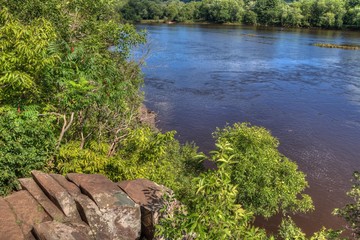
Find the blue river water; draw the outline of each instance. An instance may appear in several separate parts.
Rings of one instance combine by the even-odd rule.
[[[180,141],[195,141],[202,151],[207,152],[213,149],[214,141],[211,134],[216,128],[236,122],[248,122],[268,128],[280,141],[280,151],[298,164],[300,169],[306,173],[310,187],[307,191],[313,198],[316,210],[312,214],[296,215],[295,220],[308,234],[318,230],[323,226],[337,228],[343,224],[342,220],[331,215],[333,208],[342,206],[349,200],[344,193],[350,188],[350,181],[352,172],[360,169],[360,51],[315,47],[314,43],[360,44],[360,33],[347,31],[303,30],[296,30],[276,28],[259,28],[235,26],[195,25],[138,25],[139,29],[148,29],[148,43],[142,50],[151,50],[143,69],[145,78],[144,88],[146,105],[158,114],[158,127],[163,130],[176,130]],[[259,221],[257,224],[271,230],[278,222],[276,218],[269,221]]]

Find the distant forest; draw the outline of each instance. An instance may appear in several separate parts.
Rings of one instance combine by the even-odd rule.
[[[161,0],[130,0],[119,10],[123,18],[129,21],[136,22],[144,20],[187,22],[235,23],[254,25],[276,26],[289,27],[310,27],[333,28],[337,29],[346,28],[360,29],[360,0],[298,0],[294,1],[274,0],[206,0],[198,1],[182,0],[184,1],[174,0],[167,1]]]

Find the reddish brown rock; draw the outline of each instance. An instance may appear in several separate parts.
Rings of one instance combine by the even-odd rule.
[[[151,181],[146,179],[138,179],[136,180],[119,182],[118,186],[127,193],[128,196],[132,198],[135,202],[141,206],[142,235],[149,239],[153,239],[155,230],[155,226],[158,222],[160,214],[160,211],[163,207],[164,203],[163,198],[165,193],[170,193],[170,190]]]
[[[37,201],[45,210],[51,217],[53,220],[60,221],[65,221],[65,216],[61,210],[44,194],[40,187],[36,184],[34,180],[30,178],[21,178],[23,179],[19,179],[19,181],[23,189],[26,189]]]
[[[15,216],[7,202],[4,199],[0,198],[0,239],[3,240],[23,240],[25,239],[23,235],[22,231],[17,221]]]
[[[86,196],[82,195],[78,195],[75,199],[77,206],[77,208],[80,214],[83,221],[89,225],[92,231],[92,235],[97,239],[110,239],[110,235],[108,234],[107,225],[106,221],[103,221],[102,214],[99,209],[97,205],[91,199]]]
[[[16,221],[20,226],[24,234],[27,239],[31,238],[32,234],[31,233],[32,227],[34,224],[41,223],[45,221],[50,221],[51,217],[47,214],[40,204],[32,197],[28,191],[20,191],[12,194],[5,198],[5,199],[9,204],[16,216]]]
[[[82,192],[88,196],[97,204],[100,209],[115,205],[121,205],[135,207],[135,203],[113,182],[104,176],[99,174],[83,174],[71,173],[67,174],[66,178],[75,183],[80,188]]]
[[[49,198],[61,209],[65,216],[71,219],[78,220],[80,221],[80,217],[78,211],[77,211],[75,202],[72,196],[53,178],[49,175],[38,171],[32,171],[31,173],[35,181]]]
[[[79,188],[73,183],[68,181],[65,177],[59,174],[50,174],[50,176],[56,180],[69,194],[73,196],[73,197],[81,194],[81,192]]]
[[[141,225],[141,215],[139,206],[132,201],[117,185],[102,175],[95,174],[91,175],[83,174],[77,174],[73,173],[67,175],[66,178],[70,180],[80,187],[81,191],[92,199],[98,207],[101,213],[101,217],[97,221],[101,222],[101,226],[104,230],[105,234],[111,238],[109,239],[137,239],[140,237]],[[86,205],[82,207],[86,210]],[[93,209],[93,206],[89,207]]]
[[[83,229],[73,225],[61,223],[56,221],[48,221],[50,222],[45,222],[34,226],[34,232],[37,239],[42,240],[90,240],[92,239],[87,232],[83,231]]]

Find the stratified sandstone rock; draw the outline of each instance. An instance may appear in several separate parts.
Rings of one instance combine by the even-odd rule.
[[[96,174],[89,175],[85,174],[79,174],[71,173],[66,176],[66,178],[75,183],[80,188],[82,192],[94,201],[97,207],[84,199],[77,199],[78,208],[81,209],[82,215],[90,225],[97,226],[97,235],[100,231],[103,235],[103,239],[122,239],[127,240],[140,238],[141,224],[140,206],[136,204],[114,183],[102,175]]]
[[[85,232],[82,228],[68,224],[61,223],[56,221],[48,221],[50,222],[45,222],[34,226],[34,232],[36,237],[40,240],[91,240],[94,239],[90,237],[87,232]]]
[[[23,179],[19,179],[19,181],[23,189],[26,189],[37,201],[45,210],[51,217],[54,220],[62,222],[65,221],[66,217],[62,211],[50,200],[36,183],[32,178],[21,178]]]
[[[70,182],[63,176],[59,174],[48,174],[57,181],[70,195],[74,197],[75,196],[82,194],[80,190],[74,183]]]
[[[78,211],[77,211],[75,202],[71,195],[53,178],[49,175],[38,171],[32,171],[31,173],[36,183],[41,187],[44,192],[62,211],[66,217],[79,221],[81,220]]]
[[[153,182],[146,179],[137,179],[137,180],[118,182],[118,186],[127,193],[128,196],[132,198],[135,202],[141,206],[142,230],[142,235],[149,239],[153,239],[154,236],[155,226],[158,222],[160,214],[160,210],[162,209],[164,203],[163,198],[165,193],[170,193],[170,190]]]
[[[37,171],[32,171],[33,178],[27,178],[19,179],[23,190],[14,193],[4,198],[0,198],[0,240],[36,240],[62,240],[135,240],[141,237],[141,224],[143,224],[143,235],[151,240],[154,233],[154,226],[158,219],[159,212],[163,205],[163,196],[165,192],[170,192],[167,188],[158,185],[148,180],[143,179],[123,182],[119,184],[114,183],[102,175],[92,174],[68,174],[66,178],[58,174],[47,174]],[[120,186],[125,190],[127,194],[119,187]]]
[[[0,198],[0,239],[3,240],[23,240],[25,239],[22,232],[20,227],[16,219],[15,215],[8,204],[4,199]]]
[[[30,195],[28,191],[22,191],[16,192],[12,194],[5,198],[5,201],[7,201],[16,216],[16,220],[21,228],[23,233],[27,239],[32,239],[32,234],[31,232],[33,225],[47,221],[51,221],[51,218],[45,211],[37,201]]]

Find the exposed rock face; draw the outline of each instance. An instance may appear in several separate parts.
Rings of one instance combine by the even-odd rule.
[[[165,193],[170,193],[170,190],[153,182],[146,179],[137,179],[137,180],[118,182],[118,186],[126,192],[135,202],[141,206],[141,214],[142,232],[144,236],[148,239],[154,239],[154,226],[158,223],[160,215],[160,211],[163,207],[164,204],[163,199]]]
[[[95,202],[96,206],[89,204],[84,201],[79,199],[77,202],[79,206],[82,210],[87,222],[97,228],[96,231],[97,234],[106,234],[106,239],[117,239],[122,235],[121,239],[135,239],[140,236],[141,228],[141,221],[139,221],[141,215],[139,206],[133,201],[114,183],[105,177],[106,176],[96,174],[90,175],[71,173],[66,176],[66,178],[75,183],[81,190],[84,193]],[[105,236],[102,236],[103,240]]]
[[[4,199],[0,199],[0,211],[1,215],[0,220],[0,239],[5,240],[5,239],[14,240],[21,240],[25,239],[23,235],[22,231],[16,219],[16,217],[12,210],[8,204]]]
[[[47,240],[122,240],[133,240],[140,239],[142,233],[148,239],[153,239],[154,225],[158,220],[158,215],[162,205],[162,198],[167,189],[152,182],[144,179],[114,183],[102,175],[92,174],[69,174],[65,177],[57,174],[47,174],[37,171],[32,171],[33,178],[18,179],[23,189],[4,198],[0,198],[0,240],[32,240],[36,239]]]

